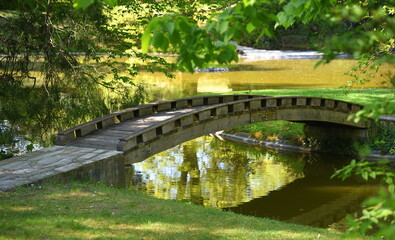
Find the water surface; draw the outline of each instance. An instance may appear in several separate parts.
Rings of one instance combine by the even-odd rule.
[[[302,224],[316,226],[325,227],[343,218],[347,212],[352,212],[359,208],[360,202],[375,192],[378,188],[359,181],[342,181],[330,178],[334,171],[348,163],[350,159],[340,156],[293,153],[282,153],[238,145],[227,141],[222,141],[206,136],[185,143],[156,155],[140,163],[135,164],[129,171],[130,184],[141,191],[158,198],[179,200],[253,216],[264,217]]]
[[[286,60],[282,59],[280,60],[269,60],[249,62],[241,62],[231,67],[229,72],[208,73],[204,72],[192,73],[175,72],[175,78],[171,79],[167,78],[160,73],[145,73],[137,77],[138,80],[144,80],[150,88],[150,92],[152,100],[158,100],[183,97],[206,93],[223,93],[233,91],[245,91],[263,89],[300,88],[337,88],[345,85],[354,78],[344,74],[357,64],[356,60],[342,59],[335,60],[329,64],[324,64],[316,68],[314,67],[318,60],[314,59],[290,59]],[[389,71],[394,71],[388,66],[384,66],[371,82],[364,84],[362,88],[378,88],[389,87],[389,82],[385,73]]]

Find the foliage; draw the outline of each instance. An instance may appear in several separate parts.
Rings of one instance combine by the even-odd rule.
[[[77,9],[85,9],[87,8],[95,2],[95,0],[75,0],[73,6],[74,7]],[[103,0],[105,3],[111,6],[112,6],[116,5],[118,1],[116,0]]]
[[[366,53],[371,54],[375,54],[379,62],[384,62],[395,63],[395,57],[388,52],[394,48],[393,42],[395,30],[395,21],[393,17],[394,6],[392,5],[392,1],[379,1],[375,0],[369,1],[345,1],[339,2],[334,0],[326,1],[304,0],[292,0],[285,5],[282,12],[278,13],[278,25],[288,27],[296,21],[300,21],[306,23],[314,19],[322,18],[334,25],[345,22],[350,24],[350,31],[333,37],[325,44],[324,51],[325,54],[324,59],[328,62],[341,52],[351,53],[357,58]],[[380,51],[381,55],[377,55]]]
[[[12,157],[16,155],[18,155],[28,151],[32,151],[36,146],[25,136],[23,136],[11,126],[10,125],[8,121],[0,121],[0,160],[1,160]]]
[[[11,129],[6,126],[3,122],[0,122],[0,160],[11,157],[16,153],[16,150],[14,148],[6,147],[7,146],[15,144],[17,141],[18,140],[14,139],[14,134]]]
[[[131,30],[138,28],[152,18],[151,9],[155,4],[147,5],[143,12],[136,1],[129,4],[138,6],[127,11],[114,13],[115,9],[99,1],[92,4],[84,10],[73,9],[73,0],[51,0],[5,1],[1,0],[0,11],[0,113],[2,120],[7,119],[14,128],[12,132],[18,135],[25,135],[28,129],[33,129],[30,138],[34,141],[42,140],[44,146],[49,144],[53,133],[99,116],[144,102],[145,98],[144,85],[132,79],[141,71],[162,71],[168,76],[173,67],[160,57],[147,55],[132,49],[139,44],[138,36]],[[131,28],[122,28],[122,15],[134,14],[137,18],[129,24]],[[133,57],[140,61],[132,64],[126,60]]]
[[[262,0],[260,1],[239,1],[234,7],[225,9],[222,13],[214,15],[202,28],[180,16],[169,15],[153,20],[147,28],[142,40],[143,50],[147,51],[150,44],[156,49],[167,50],[169,44],[173,44],[180,53],[179,64],[186,65],[185,69],[192,70],[191,65],[204,65],[194,58],[200,57],[200,61],[210,62],[216,60],[223,62],[230,62],[236,59],[230,55],[221,59],[214,58],[209,55],[216,54],[222,48],[226,50],[230,40],[240,40],[240,32],[251,34],[258,29],[260,33],[258,37],[264,36],[273,37],[274,27],[282,26],[288,28],[296,22],[308,23],[313,20],[317,21],[322,20],[334,26],[341,24],[348,23],[349,27],[348,31],[338,36],[336,35],[329,39],[324,48],[324,60],[329,61],[342,52],[351,53],[357,58],[365,53],[374,54],[380,62],[394,62],[394,56],[388,52],[393,49],[393,40],[395,25],[393,17],[393,7],[389,1],[345,1],[339,2],[334,0],[326,1],[304,0],[289,0],[275,18],[272,12],[268,12],[268,1]],[[190,55],[183,55],[187,51],[197,53],[187,62]],[[204,55],[204,47],[208,50],[213,49],[216,44],[218,51],[209,51]],[[197,39],[207,43],[203,45],[196,44]],[[181,34],[188,34],[193,35],[186,38]],[[188,49],[182,49],[186,45],[191,47]],[[210,45],[209,40],[214,46]]]
[[[338,177],[344,180],[354,174],[360,176],[366,181],[370,179],[378,180],[386,185],[386,188],[381,190],[379,195],[365,200],[362,205],[364,208],[362,216],[356,219],[349,217],[350,231],[349,236],[355,236],[364,235],[368,233],[374,233],[375,236],[387,239],[394,239],[395,233],[395,174],[390,161],[369,162],[367,161],[358,161],[353,160],[349,165],[335,172],[335,174],[331,177]]]
[[[395,155],[395,128],[392,126],[388,126],[377,124],[376,128],[377,128],[376,132],[372,138],[370,139],[369,144],[372,149],[378,149],[383,153],[387,153]]]
[[[262,6],[258,7],[254,6],[253,1],[238,2],[234,7],[225,9],[223,12],[216,14],[206,22],[204,26],[200,27],[195,22],[189,21],[186,17],[178,15],[166,15],[152,20],[148,25],[142,37],[142,48],[143,52],[147,52],[150,45],[165,52],[169,47],[169,43],[179,53],[178,62],[182,70],[186,70],[192,72],[197,68],[204,68],[207,64],[215,61],[221,64],[239,60],[235,49],[237,48],[229,41],[241,39],[243,31],[249,34],[255,32],[259,32],[259,36],[272,36],[273,32],[273,24],[276,17]],[[267,4],[269,1],[261,1],[261,4]]]

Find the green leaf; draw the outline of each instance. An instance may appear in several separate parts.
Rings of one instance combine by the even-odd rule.
[[[256,0],[243,0],[244,6],[247,6],[255,4]]]
[[[385,182],[390,185],[393,184],[393,179],[391,178],[386,178]]]
[[[395,189],[395,185],[393,184],[392,184],[388,186],[388,191],[393,194],[394,194]]]
[[[230,30],[226,32],[224,38],[224,42],[228,42],[233,38],[235,31],[234,29],[228,29]]]
[[[141,38],[142,48],[141,46],[142,50],[143,53],[147,53],[151,42],[151,34],[154,29],[154,27],[158,25],[158,21],[159,22],[163,19],[161,18],[155,18],[150,22],[149,22]]]
[[[181,39],[179,31],[174,31],[173,34],[169,35],[169,39],[171,43],[175,46],[179,44]]]
[[[147,53],[150,45],[151,37],[151,33],[150,29],[147,28],[144,32],[142,36],[141,41],[142,47],[141,45],[142,51],[143,53]]]
[[[33,144],[30,144],[26,146],[26,150],[29,152],[31,152],[34,148]]]
[[[219,22],[217,26],[217,31],[221,34],[225,33],[228,30],[229,26],[229,22],[225,21],[221,21],[223,22]]]
[[[153,37],[152,38],[152,45],[156,48],[161,48],[165,38],[163,33],[159,32],[160,33],[155,33]]]
[[[366,172],[362,172],[362,177],[364,180],[368,180],[368,173]]]
[[[247,6],[249,7],[246,7],[244,11],[245,11],[246,16],[250,17],[251,19],[255,18],[257,12],[255,7],[251,6]]]
[[[191,27],[185,19],[181,20],[183,21],[180,21],[179,25],[181,30],[186,33],[189,33],[191,31],[192,25]]]
[[[167,30],[169,34],[173,34],[175,27],[175,26],[174,22],[164,22],[164,26],[166,30]]]
[[[247,32],[250,33],[252,32],[257,28],[253,25],[255,24],[253,24],[250,22],[249,22],[246,27]]]
[[[161,49],[164,51],[162,52],[167,52],[169,45],[169,41],[168,39],[164,37],[162,40],[161,45]]]
[[[90,5],[94,3],[95,0],[76,0],[73,5],[74,8],[81,9],[85,9],[90,6]]]
[[[284,12],[279,12],[277,15],[277,21],[279,25],[282,25],[287,22],[288,17],[286,16]]]
[[[117,4],[118,0],[105,0],[106,3],[111,6],[115,6]]]

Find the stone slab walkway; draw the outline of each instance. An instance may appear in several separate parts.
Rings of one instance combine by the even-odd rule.
[[[91,163],[97,162],[116,156],[124,155],[122,153],[117,151],[75,147],[71,146],[52,146],[54,147],[44,148],[40,150],[28,153],[24,155],[0,161],[0,191],[5,191],[16,187],[33,183],[37,181],[74,170]]]

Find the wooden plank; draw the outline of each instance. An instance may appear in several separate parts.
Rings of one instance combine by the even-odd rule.
[[[209,96],[208,99],[208,105],[220,104],[219,103],[219,98],[221,97],[217,96]]]
[[[81,137],[89,134],[97,130],[96,125],[96,123],[92,123],[90,124],[86,124],[88,125],[81,126],[81,128],[76,130],[76,133],[77,137]]]
[[[259,109],[261,106],[261,100],[252,100],[254,101],[250,101],[250,108],[251,110],[255,109]]]
[[[277,107],[277,99],[267,99],[267,105],[266,103],[267,107]]]
[[[67,146],[71,146],[87,148],[104,149],[107,150],[115,150],[115,151],[117,150],[116,145],[112,146],[114,145],[101,145],[89,143],[72,143],[69,145]]]
[[[307,104],[306,99],[307,98],[302,98],[298,97],[297,100],[297,106],[306,106],[306,102]]]
[[[240,102],[242,103],[237,103],[233,104],[233,112],[239,112],[244,111],[244,102]]]
[[[90,135],[106,135],[114,137],[123,138],[123,137],[134,133],[134,131],[122,131],[111,129],[105,129],[96,132]]]
[[[326,99],[325,103],[325,107],[330,108],[334,108],[334,100],[330,99]]]
[[[282,101],[282,106],[288,106],[286,107],[292,106],[292,98],[283,98]]]
[[[77,140],[72,142],[68,144],[68,146],[85,147],[99,149],[103,149],[116,150],[117,148],[117,143],[119,142],[118,138],[116,141],[111,141],[100,139],[85,139],[81,140]]]
[[[317,107],[321,106],[321,99],[319,98],[312,98],[311,105],[312,106]]]

